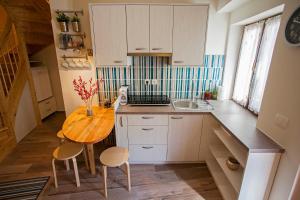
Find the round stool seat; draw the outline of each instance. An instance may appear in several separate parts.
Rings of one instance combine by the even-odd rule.
[[[127,148],[117,147],[112,147],[103,151],[100,156],[100,160],[103,165],[105,165],[109,167],[117,167],[122,165],[123,164],[128,161],[128,158],[129,156]]]
[[[64,143],[55,149],[53,153],[53,157],[58,160],[67,160],[77,156],[78,155],[83,151],[83,145],[78,143],[68,142],[66,142]]]
[[[65,139],[64,135],[63,134],[62,130],[61,130],[57,133],[57,137],[61,139]]]

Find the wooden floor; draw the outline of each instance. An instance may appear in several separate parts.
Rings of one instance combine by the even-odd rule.
[[[119,168],[108,168],[108,199],[123,200],[164,199],[213,200],[222,200],[221,196],[205,164],[177,164],[175,165],[131,165],[131,171],[132,191],[129,193],[126,188],[126,176]],[[41,176],[52,176],[51,165],[52,152],[57,145],[59,145],[59,141],[56,137],[56,133],[60,128],[65,118],[64,114],[60,113],[56,113],[46,119],[42,125],[38,127],[22,140],[8,157],[0,163],[0,182],[25,178]],[[104,199],[103,192],[103,183],[98,160],[97,162],[97,175],[93,176],[88,172],[84,165],[83,158],[79,158],[79,174],[81,182],[81,188],[76,188],[74,175],[72,170],[68,172],[66,171],[63,163],[57,162],[58,180],[59,188],[55,189],[52,182],[47,188],[43,195],[42,199],[61,199],[65,200],[70,199],[74,200],[79,199]],[[101,144],[96,146],[96,158],[99,157],[100,150],[105,147]]]

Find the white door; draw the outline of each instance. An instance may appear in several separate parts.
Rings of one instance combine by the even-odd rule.
[[[169,115],[169,125],[168,142],[167,161],[198,161],[200,144],[201,139],[202,125],[202,115]]]
[[[203,65],[203,60],[205,48],[206,34],[207,22],[208,6],[174,6],[174,18],[173,41],[173,54],[172,61],[173,65]]]
[[[117,146],[122,147],[129,148],[128,145],[128,129],[127,116],[125,115],[116,115],[115,124],[116,138],[116,142]]]
[[[128,49],[128,53],[148,53],[149,51],[149,5],[126,5],[127,23],[127,35]]]
[[[127,65],[127,55],[126,32],[126,20],[125,5],[93,5],[91,7],[92,23],[91,21],[92,31],[92,37],[94,45],[94,49],[95,61],[97,66],[102,65]]]
[[[172,41],[173,21],[173,6],[165,5],[150,5],[150,52],[153,53],[172,53]]]

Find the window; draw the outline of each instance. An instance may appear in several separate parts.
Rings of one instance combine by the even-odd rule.
[[[280,23],[280,15],[252,24],[245,26],[244,31],[243,38],[240,51],[240,55],[237,69],[235,82],[233,96],[233,100],[257,114],[259,112],[264,90],[271,61],[275,43]]]

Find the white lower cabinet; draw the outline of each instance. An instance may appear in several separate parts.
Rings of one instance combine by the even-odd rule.
[[[41,117],[41,119],[44,119],[45,118],[56,111],[56,102],[54,97],[51,97],[38,103],[39,108]]]
[[[166,146],[167,142],[168,126],[128,126],[128,132],[129,144],[165,144]]]
[[[199,154],[201,137],[202,127],[202,115],[169,115],[169,127],[168,142],[168,146],[167,161],[174,161],[178,162],[182,161],[186,162],[193,161],[199,161]]]
[[[129,148],[130,160],[131,162],[140,163],[163,162],[182,162],[180,161],[186,162],[199,161],[199,156],[202,128],[202,115],[151,115],[129,114],[125,115],[117,115],[116,120],[116,136],[117,146],[120,146]]]
[[[127,115],[117,115],[117,117],[115,119],[115,124],[116,136],[116,140],[117,146],[122,147],[128,148],[128,136]]]
[[[129,160],[133,162],[159,162],[166,161],[167,145],[161,145],[150,144],[146,145],[129,145],[129,149],[130,155]]]

